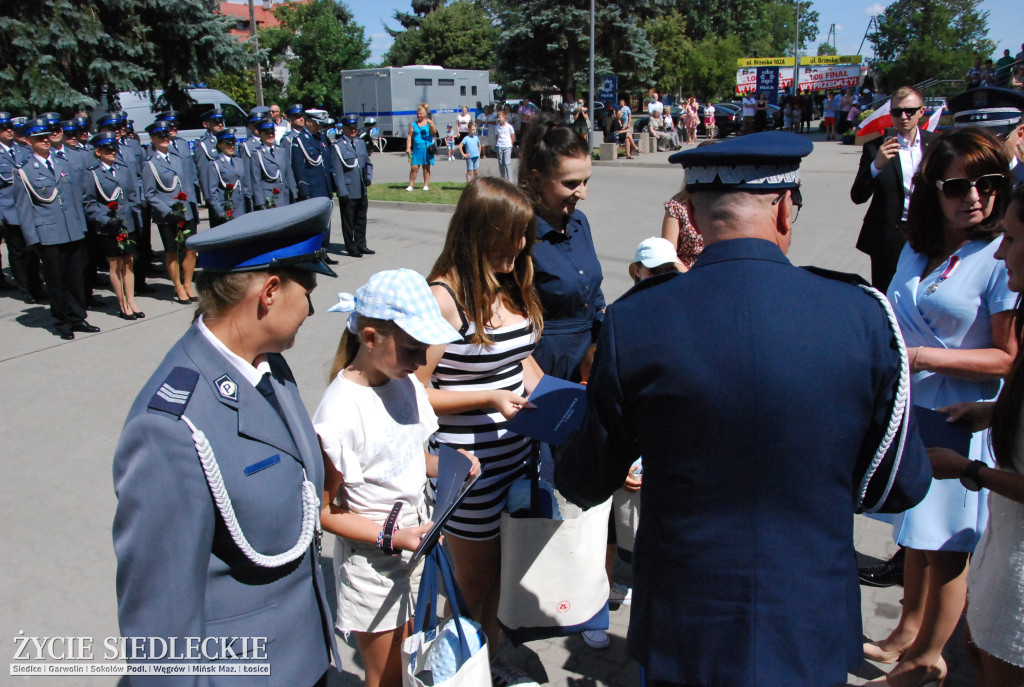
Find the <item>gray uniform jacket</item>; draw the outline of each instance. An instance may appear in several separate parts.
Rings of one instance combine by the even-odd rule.
[[[94,165],[85,171],[84,196],[84,207],[87,218],[97,233],[110,234],[123,225],[126,232],[136,231],[135,217],[138,201],[135,185],[129,175],[128,169],[115,161],[113,167],[107,168],[102,164]],[[112,211],[107,205],[112,201],[117,201],[117,211]]]
[[[17,173],[16,150],[14,148],[6,149],[0,146],[0,222],[15,226],[19,225],[15,204]]]
[[[241,161],[243,166],[243,178],[244,194],[252,203],[253,195],[253,190],[251,186],[251,170],[253,151],[262,144],[257,137],[250,135],[237,148],[237,155]]]
[[[85,215],[81,200],[83,195],[79,177],[73,173],[68,163],[54,156],[49,158],[54,169],[53,173],[34,156],[17,169],[18,176],[15,180],[15,201],[17,213],[26,244],[59,245],[84,239],[86,228]]]
[[[315,538],[299,559],[279,567],[258,567],[243,554],[229,533],[214,501],[186,417],[207,436],[242,533],[255,551],[270,556],[288,551],[299,539],[303,513],[301,485],[305,478],[316,488],[318,505],[324,476],[318,440],[286,361],[279,355],[269,355],[275,393],[282,408],[281,415],[194,326],[173,346],[130,409],[113,461],[114,488],[118,501],[113,523],[113,540],[117,563],[118,616],[122,636],[176,638],[180,648],[188,637],[229,639],[236,654],[243,652],[242,638],[266,638],[264,650],[272,674],[242,678],[242,684],[290,687],[312,686],[327,669],[333,653],[340,668]],[[238,685],[239,677],[132,677],[132,686]]]
[[[208,132],[207,134],[195,141],[193,156],[196,167],[201,178],[203,168],[212,160],[216,158],[219,153],[217,149],[217,138]]]
[[[152,209],[154,220],[159,224],[166,224],[175,221],[172,216],[174,204],[178,202],[176,196],[180,191],[188,195],[188,199],[183,201],[185,221],[195,219],[191,203],[195,201],[184,182],[185,178],[181,159],[169,152],[166,159],[157,153],[150,155],[143,167],[143,179],[144,197]]]
[[[184,183],[187,188],[192,188],[194,195],[190,195],[195,203],[200,196],[200,184],[198,172],[195,161],[192,155],[187,142],[180,139],[171,139],[171,145],[170,150],[179,157],[186,179]]]
[[[221,155],[215,159],[204,165],[201,174],[202,190],[212,217],[220,219],[227,219],[225,205],[227,196],[226,191],[227,185],[232,185],[231,197],[232,201],[232,219],[245,215],[244,190],[246,185],[243,179],[244,170],[242,161],[236,156],[229,157]]]
[[[366,188],[372,183],[373,167],[365,142],[358,138],[352,138],[343,135],[331,146],[330,155],[331,170],[339,198],[347,197],[354,199],[362,198],[366,193]]]
[[[275,144],[272,148],[261,144],[254,152],[250,167],[250,185],[252,189],[255,208],[262,208],[266,206],[268,198],[272,198],[278,207],[288,205],[297,195],[296,184],[290,160],[290,150],[288,146]],[[280,192],[275,194],[275,189]]]

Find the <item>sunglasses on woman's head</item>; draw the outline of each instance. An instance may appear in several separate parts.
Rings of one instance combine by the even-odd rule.
[[[935,185],[947,198],[954,199],[963,198],[969,193],[971,188],[976,188],[980,197],[989,197],[994,195],[1005,186],[1005,178],[999,174],[987,174],[973,180],[962,178],[951,179],[936,181]]]

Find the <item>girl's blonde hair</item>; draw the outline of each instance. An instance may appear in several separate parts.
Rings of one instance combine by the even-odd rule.
[[[366,317],[356,313],[356,332],[354,333],[346,326],[343,332],[333,361],[330,374],[328,379],[328,383],[335,379],[339,372],[348,366],[354,359],[358,353],[361,341],[361,333],[367,327],[372,328],[382,337],[392,336],[399,327],[393,321]]]
[[[489,346],[494,341],[486,334],[485,325],[493,318],[492,305],[496,297],[500,297],[508,309],[530,319],[538,337],[543,325],[542,309],[533,284],[534,273],[531,255],[536,236],[536,223],[532,204],[524,192],[509,182],[498,178],[482,177],[469,183],[463,192],[450,222],[443,250],[431,270],[428,282],[443,279],[451,288],[470,321],[477,325],[472,342]],[[498,274],[493,270],[492,257],[518,253],[511,274]],[[526,246],[519,251],[519,244],[525,236]]]

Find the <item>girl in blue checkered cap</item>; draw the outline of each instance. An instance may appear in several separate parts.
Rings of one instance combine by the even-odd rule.
[[[377,273],[353,295],[342,293],[330,312],[350,313],[331,371],[331,381],[313,418],[324,454],[325,481],[321,522],[324,529],[338,535],[333,556],[338,600],[336,626],[339,631],[354,633],[365,667],[367,687],[402,685],[401,642],[412,633],[413,611],[422,567],[409,570],[408,560],[431,525],[424,498],[427,477],[437,477],[438,458],[422,450],[425,441],[439,426],[422,384],[413,373],[426,362],[427,347],[461,340],[461,336],[445,319],[423,276],[409,269],[399,269]],[[479,461],[467,453],[474,463],[473,474],[479,473]]]

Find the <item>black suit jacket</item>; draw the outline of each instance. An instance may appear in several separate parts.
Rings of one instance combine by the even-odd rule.
[[[871,166],[885,138],[895,135],[895,129],[886,129],[882,136],[864,144],[859,168],[850,193],[852,201],[859,205],[871,199],[856,245],[857,249],[873,257],[890,257],[894,263],[906,241],[905,233],[900,225],[904,202],[904,193],[902,171],[899,155],[895,156],[875,178],[871,173]],[[938,135],[931,132],[919,130],[923,149]]]

